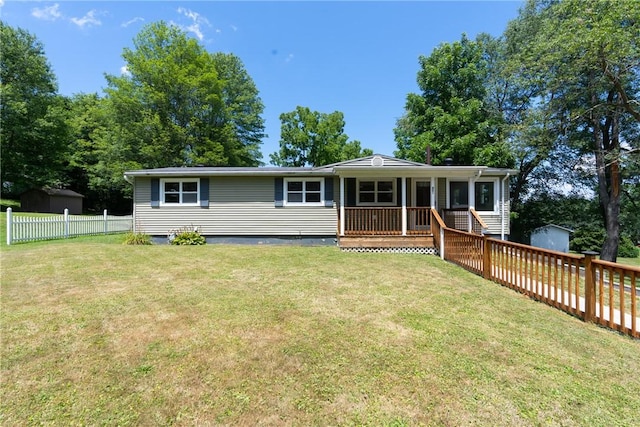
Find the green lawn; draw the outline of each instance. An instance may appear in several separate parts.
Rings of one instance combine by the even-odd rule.
[[[433,256],[342,253],[335,248],[207,245],[202,247],[124,246],[116,243],[119,236],[2,247],[1,374],[0,424],[121,425],[489,425],[637,426],[640,400],[640,342],[579,320],[466,272]]]

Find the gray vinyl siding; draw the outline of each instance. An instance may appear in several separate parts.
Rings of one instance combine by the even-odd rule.
[[[276,208],[274,202],[274,177],[243,177],[224,176],[209,178],[209,208],[202,208],[198,206],[161,206],[157,208],[151,208],[151,180],[147,178],[135,178],[135,210],[136,229],[151,235],[167,235],[169,230],[184,227],[197,226],[202,234],[213,236],[238,235],[253,236],[263,235],[284,236],[322,236],[335,235],[337,226],[337,211],[335,207],[335,201],[339,197],[336,190],[337,185],[334,181],[334,207],[284,207]]]
[[[447,182],[446,178],[437,178],[437,209],[440,211],[447,208],[446,199],[446,188]]]

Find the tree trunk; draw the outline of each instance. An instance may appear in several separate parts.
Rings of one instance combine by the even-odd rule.
[[[604,124],[594,127],[594,138],[596,166],[598,182],[598,191],[602,208],[604,223],[606,231],[606,238],[601,251],[600,259],[616,263],[620,236],[620,226],[619,222],[620,210],[620,172],[619,157],[616,152],[619,147],[619,131],[618,110],[616,109],[608,114]],[[608,99],[610,104],[613,100],[614,94],[610,92]]]

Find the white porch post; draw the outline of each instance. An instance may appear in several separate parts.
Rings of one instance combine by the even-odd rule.
[[[469,179],[468,194],[468,203],[469,207],[468,218],[468,231],[472,233],[473,225],[471,213],[471,209],[475,209],[475,178],[473,177]]]
[[[340,236],[344,236],[345,232],[345,184],[344,177],[340,175],[340,232]]]
[[[431,176],[430,181],[430,206],[432,209],[436,209],[436,195],[435,178]]]
[[[406,236],[407,232],[407,214],[406,181],[406,177],[402,177],[401,181],[402,201],[402,236]]]

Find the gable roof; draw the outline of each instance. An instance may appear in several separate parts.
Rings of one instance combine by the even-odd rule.
[[[368,156],[316,167],[173,167],[127,171],[124,175],[125,179],[130,182],[130,178],[144,176],[244,176],[268,176],[315,175],[324,176],[350,174],[373,174],[382,176],[400,173],[407,176],[427,176],[478,177],[484,174],[504,176],[517,173],[517,170],[509,169],[489,168],[485,166],[434,166],[379,154]]]

